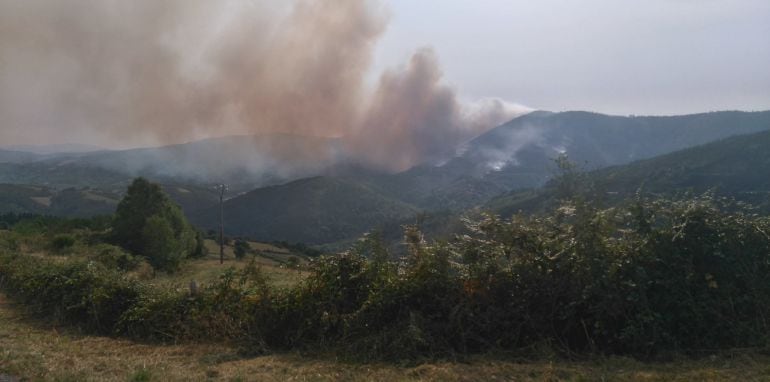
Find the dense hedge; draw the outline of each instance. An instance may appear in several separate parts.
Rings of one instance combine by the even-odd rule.
[[[502,220],[492,217],[469,223],[470,234],[445,243],[426,244],[418,230],[409,226],[404,233],[410,256],[397,262],[389,260],[385,247],[371,236],[346,254],[318,258],[308,279],[290,290],[272,290],[256,268],[225,272],[220,281],[194,292],[153,289],[127,279],[124,273],[92,262],[53,263],[43,259],[0,254],[0,288],[41,315],[54,317],[94,332],[165,341],[232,340],[253,353],[283,349],[332,350],[361,359],[395,359],[448,356],[499,349],[527,349],[533,346],[545,346],[566,352],[593,352],[650,356],[668,352],[687,352],[740,347],[765,347],[770,337],[770,220],[705,197],[681,202],[636,200],[623,207],[603,209],[579,200],[565,203],[551,214]]]
[[[139,295],[137,285],[127,280],[119,271],[108,269],[98,263],[92,262],[73,262],[57,263],[29,256],[14,256],[7,254],[0,254],[0,287],[11,297],[27,306],[34,313],[40,316],[79,326],[85,330],[102,334],[112,334],[115,326],[125,311],[135,303]]]

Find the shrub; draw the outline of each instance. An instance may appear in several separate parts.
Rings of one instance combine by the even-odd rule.
[[[637,199],[617,208],[599,208],[587,200],[566,200],[550,213],[534,216],[518,215],[506,220],[491,216],[468,222],[468,233],[447,242],[427,243],[415,226],[404,229],[408,257],[394,262],[374,234],[364,239],[347,253],[313,259],[308,278],[289,290],[271,290],[253,261],[241,271],[230,269],[217,281],[196,291],[156,289],[134,283],[118,271],[94,262],[69,261],[59,264],[36,258],[0,255],[0,287],[35,311],[101,333],[118,333],[129,337],[167,341],[235,340],[252,354],[272,349],[333,350],[346,357],[361,360],[385,359],[393,360],[447,357],[499,349],[520,350],[546,345],[563,352],[625,354],[648,357],[668,352],[695,352],[740,347],[761,347],[770,344],[770,325],[764,318],[770,316],[770,218],[743,212],[728,201],[706,197],[680,201]],[[159,221],[153,232],[171,231]]]
[[[143,247],[142,254],[147,257],[149,261],[155,268],[167,271],[176,271],[185,255],[184,250],[175,238],[175,234],[169,221],[158,215],[153,215],[146,220],[142,233]]]
[[[41,316],[77,326],[101,334],[112,334],[115,325],[123,314],[134,302],[138,294],[137,286],[126,279],[119,273],[92,262],[73,261],[62,263],[54,263],[41,259],[23,256],[6,255],[0,255],[0,272],[1,286],[9,296],[27,305],[31,311]]]
[[[249,245],[246,241],[240,239],[235,241],[234,248],[234,254],[237,259],[241,259],[245,257],[246,255],[251,249]]]
[[[111,269],[116,269],[124,271],[135,270],[140,263],[142,261],[128,253],[121,248],[107,244],[100,244],[93,247],[94,254],[90,257],[94,260]]]
[[[147,258],[152,265],[162,270],[171,272],[177,269],[182,259],[199,255],[202,251],[202,243],[201,236],[194,231],[183,215],[179,207],[172,203],[157,184],[153,184],[142,178],[136,178],[129,187],[126,195],[118,205],[115,217],[112,223],[112,241],[133,253]]]
[[[76,242],[75,238],[71,235],[65,234],[61,234],[54,237],[51,242],[51,246],[54,251],[60,252],[69,249],[74,246],[75,242]]]
[[[299,268],[300,264],[299,258],[295,256],[289,256],[287,259],[286,263],[286,267],[293,269]]]
[[[205,238],[202,232],[196,230],[195,237],[195,247],[193,251],[189,257],[196,258],[202,258],[208,255],[208,252],[205,246]]]

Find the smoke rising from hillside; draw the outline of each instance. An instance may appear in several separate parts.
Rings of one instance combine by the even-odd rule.
[[[79,142],[121,146],[176,143],[213,136],[278,133],[345,138],[343,156],[383,169],[400,170],[420,162],[437,162],[451,155],[457,144],[524,111],[500,101],[488,100],[474,106],[460,101],[454,90],[444,84],[435,54],[429,50],[419,50],[405,67],[384,72],[373,90],[368,88],[365,80],[378,39],[386,31],[388,15],[380,3],[364,0],[299,0],[290,4],[240,1],[172,0],[157,1],[87,0],[0,0],[0,141],[8,143],[32,143]],[[270,154],[282,161],[332,161],[341,154],[323,146],[303,149],[301,153],[283,146],[274,148]]]

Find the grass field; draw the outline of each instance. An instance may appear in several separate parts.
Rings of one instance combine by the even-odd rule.
[[[694,381],[770,381],[770,357],[749,353],[736,353],[696,361],[686,360],[654,364],[647,364],[624,358],[604,358],[578,362],[524,361],[505,360],[498,356],[477,356],[463,362],[437,362],[411,366],[383,364],[350,364],[323,357],[304,357],[298,354],[282,354],[243,359],[233,348],[220,345],[152,345],[103,337],[87,336],[25,317],[17,307],[0,295],[0,380],[85,381]]]
[[[165,286],[187,287],[191,281],[195,280],[198,284],[208,284],[215,280],[227,269],[231,267],[238,269],[245,267],[253,259],[257,265],[263,271],[271,285],[278,287],[286,287],[296,284],[308,273],[302,270],[302,266],[307,264],[307,260],[300,255],[295,255],[285,249],[262,243],[248,242],[255,252],[240,260],[236,259],[231,246],[225,246],[224,255],[224,264],[220,264],[218,245],[212,240],[206,240],[206,247],[209,253],[205,258],[192,260],[185,262],[179,272],[172,274],[159,274],[150,282]],[[299,259],[300,269],[295,269],[287,266],[286,261],[292,255]]]

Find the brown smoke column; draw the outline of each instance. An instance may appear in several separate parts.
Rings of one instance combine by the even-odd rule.
[[[381,4],[365,0],[298,0],[287,7],[285,2],[183,0],[143,1],[105,0],[0,0],[0,143],[46,143],[78,141],[117,146],[177,143],[201,138],[237,134],[283,133],[324,137],[346,137],[346,153],[366,164],[390,170],[401,170],[419,162],[437,162],[452,154],[457,144],[513,116],[517,111],[498,101],[470,111],[444,83],[434,52],[420,49],[404,68],[383,73],[375,89],[368,89],[365,80],[376,43],[386,29],[388,17]],[[287,160],[312,161],[328,159],[327,147],[298,151],[283,147],[274,149],[273,155]]]

